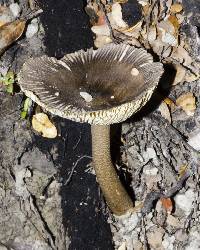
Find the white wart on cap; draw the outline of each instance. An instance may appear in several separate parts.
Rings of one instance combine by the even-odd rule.
[[[125,120],[140,109],[149,99],[158,82],[163,70],[162,64],[153,62],[152,56],[143,49],[123,44],[124,45],[108,45],[97,50],[90,49],[86,51],[81,50],[77,52],[64,56],[61,60],[44,56],[39,58],[31,59],[25,63],[19,75],[19,84],[27,96],[44,108],[52,113],[71,120],[79,122],[86,122],[92,124],[108,125],[113,123],[117,123]]]

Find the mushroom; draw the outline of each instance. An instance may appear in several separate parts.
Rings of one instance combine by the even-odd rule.
[[[111,160],[110,151],[110,124],[119,123],[125,120],[140,109],[149,99],[158,83],[160,77],[163,71],[162,63],[153,63],[152,56],[143,49],[123,44],[119,45],[111,44],[97,50],[89,49],[86,52],[82,50],[66,55],[60,60],[45,56],[28,60],[24,65],[19,75],[19,83],[23,92],[35,102],[48,111],[56,115],[81,123],[86,122],[91,124],[93,164],[98,182],[108,205],[115,215],[122,215],[133,210],[133,203],[119,179]]]

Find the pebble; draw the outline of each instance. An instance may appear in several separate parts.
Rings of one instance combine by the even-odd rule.
[[[103,24],[105,25],[96,26],[92,26],[91,30],[93,30],[91,31],[97,35],[102,36],[108,36],[108,37],[110,36],[110,32],[109,28],[107,24]]]
[[[148,242],[149,243],[151,248],[154,249],[161,249],[162,244],[162,240],[164,232],[164,230],[160,227],[154,227],[152,231],[147,232],[147,236]]]
[[[145,166],[143,172],[145,173],[143,174],[149,175],[153,175],[153,176],[157,175],[158,171],[159,170],[155,167],[151,168],[153,167]]]
[[[198,229],[194,229],[190,234],[190,237],[188,241],[189,242],[187,246],[186,244],[185,250],[199,250],[200,248],[200,236],[199,238],[200,232],[198,231],[196,230]]]
[[[200,131],[196,132],[198,133],[194,133],[190,138],[189,136],[188,144],[194,148],[195,149],[199,151],[200,149]]]
[[[118,3],[114,3],[112,6],[112,14],[111,12],[112,18],[117,26],[121,28],[127,28],[127,25],[122,18],[122,9],[120,4]]]
[[[180,227],[180,223],[179,219],[170,214],[168,214],[166,222],[168,225],[172,226],[177,228]]]
[[[147,148],[145,152],[143,153],[143,157],[147,163],[150,159],[152,159],[154,164],[157,166],[159,165],[158,159],[157,158],[156,151],[152,148]]]
[[[124,241],[118,249],[119,250],[126,250],[127,249],[126,245],[126,241],[125,243]]]
[[[3,24],[8,23],[14,21],[14,19],[15,19],[11,10],[10,9],[10,8],[0,6],[0,26],[5,25]]]
[[[16,3],[12,3],[9,7],[12,13],[15,18],[19,17],[20,13],[21,10],[19,5]]]
[[[33,37],[38,31],[39,27],[37,18],[33,19],[29,25],[28,25],[26,33],[26,38],[28,38],[28,39]]]
[[[195,199],[195,194],[193,190],[192,189],[188,189],[184,194],[177,194],[175,197],[175,203],[177,206],[178,207],[182,209],[185,214],[185,215],[189,215],[193,207],[193,203]]]
[[[95,40],[94,43],[95,47],[100,48],[107,44],[111,43],[112,41],[112,40],[109,36],[99,35],[98,35]]]
[[[187,240],[188,239],[188,235],[186,233],[183,229],[180,229],[176,231],[175,236],[176,240],[181,241],[179,242],[183,242]]]
[[[175,240],[175,236],[170,236],[166,234],[165,233],[164,240],[163,239],[162,244],[164,248],[164,249],[169,250],[174,250],[173,244]]]

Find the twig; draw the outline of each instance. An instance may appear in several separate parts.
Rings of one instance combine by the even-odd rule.
[[[80,135],[78,140],[76,144],[73,146],[73,150],[75,150],[80,142],[82,137],[82,132],[80,130]]]
[[[75,169],[80,161],[85,158],[93,159],[92,158],[92,157],[85,155],[83,156],[81,156],[76,162],[73,166],[71,171],[67,179],[64,184],[64,185],[68,185],[71,180],[73,174]]]
[[[146,232],[145,218],[143,214],[141,220],[142,218],[142,227],[144,240],[143,244],[144,248],[144,250],[148,250],[149,249],[148,244],[148,242]]]
[[[190,174],[189,172],[186,172],[174,186],[168,191],[164,194],[165,193],[161,190],[162,191],[154,191],[148,194],[147,195],[144,202],[143,207],[141,211],[143,215],[144,215],[150,212],[153,206],[154,201],[155,201],[161,198],[168,198],[172,196],[179,191],[183,187],[183,183],[189,178]]]
[[[145,117],[145,119],[150,119],[152,122],[152,120],[158,122],[156,123],[161,122],[162,122],[162,123],[165,127],[165,129],[170,128],[170,132],[173,134],[174,133],[180,140],[183,144],[193,152],[199,157],[200,155],[199,151],[198,151],[195,149],[190,145],[188,143],[183,136],[184,135],[181,135],[180,131],[179,131],[167,121],[168,120],[159,115],[154,113],[154,114],[149,115],[149,117]]]
[[[42,9],[38,9],[38,10],[31,11],[24,14],[19,18],[22,19],[26,21],[34,18],[43,12],[43,10]]]
[[[98,2],[100,3],[98,3],[105,16],[106,23],[108,26],[110,32],[110,36],[113,42],[113,43],[118,44],[122,42],[123,42],[123,40],[119,38],[115,37],[113,30],[107,15],[107,12],[104,5],[101,1],[101,0]]]

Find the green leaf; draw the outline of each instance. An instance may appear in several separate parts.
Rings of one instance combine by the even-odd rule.
[[[13,94],[13,84],[8,84],[10,85],[6,85],[6,92],[11,93],[9,94]]]
[[[8,85],[13,84],[15,80],[14,73],[11,71],[9,71],[6,75],[1,77],[1,80],[3,84],[7,86]]]
[[[27,112],[25,111],[21,111],[21,114],[20,115],[22,119],[25,119],[27,115]]]
[[[25,119],[28,113],[30,107],[32,103],[32,100],[31,99],[27,97],[24,102],[23,104],[23,108],[21,112],[21,118],[24,119]]]
[[[30,98],[26,98],[24,102],[23,109],[23,110],[27,112],[28,111],[30,107],[32,102]]]

